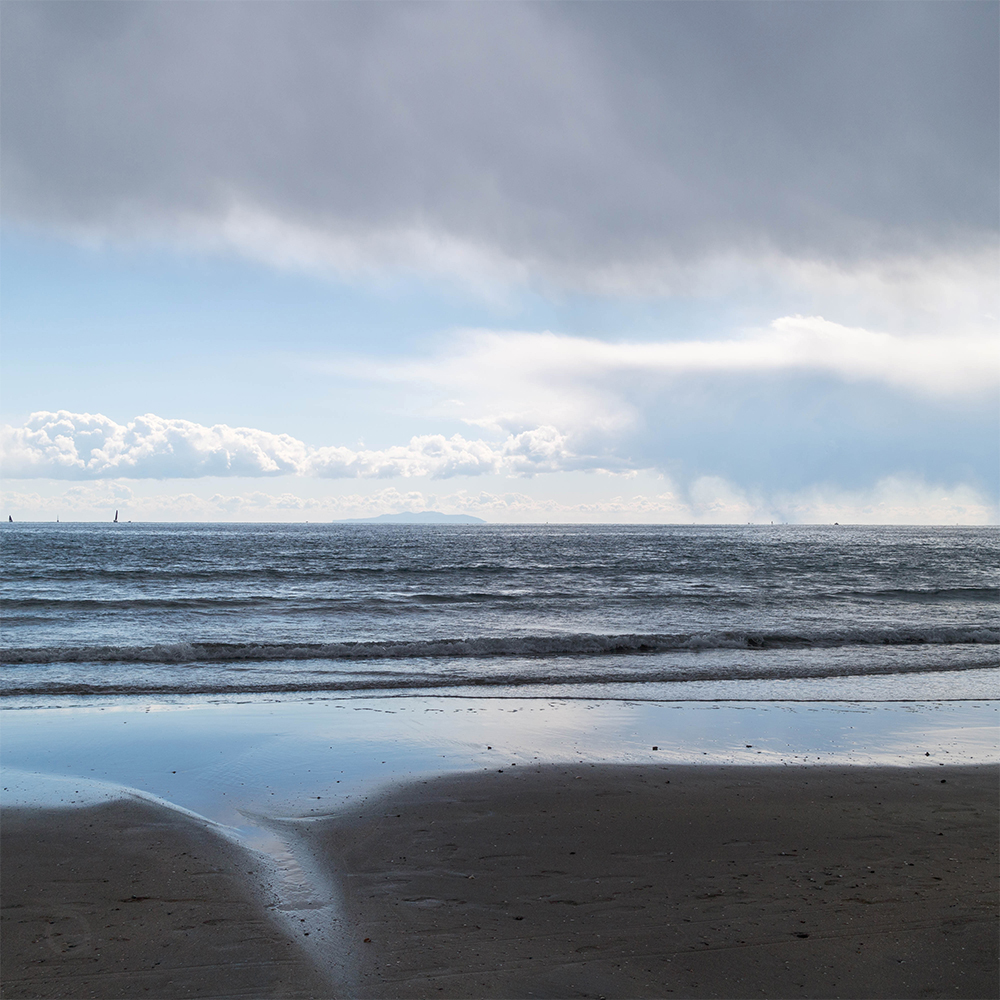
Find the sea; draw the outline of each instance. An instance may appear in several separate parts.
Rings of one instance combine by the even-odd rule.
[[[1000,697],[1000,531],[995,527],[489,525],[20,523],[3,525],[1,696],[7,709],[129,702],[387,698],[417,695],[658,700],[953,700]]]

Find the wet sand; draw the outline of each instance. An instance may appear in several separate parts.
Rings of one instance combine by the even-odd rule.
[[[356,968],[356,997],[998,997],[997,823],[999,770],[994,764],[958,768],[579,766],[507,767],[405,785],[330,816],[286,824],[287,831],[341,886],[349,932],[341,943]],[[230,845],[204,824],[143,802],[121,802],[79,809],[5,811],[2,830],[3,988],[4,997],[331,997],[335,993],[267,912],[265,888],[252,856]]]
[[[892,997],[996,997],[998,993],[997,827],[998,769],[994,766],[954,768],[593,767],[511,768],[405,786],[352,813],[308,826],[310,842],[321,858],[335,858],[360,946],[359,995],[384,997]]]
[[[3,998],[60,998],[214,997],[325,997],[330,990],[298,947],[268,915],[259,859],[219,836],[211,827],[174,810],[138,801],[122,801],[75,809],[5,809],[0,824],[0,895],[2,899],[2,937],[0,941],[0,982]]]

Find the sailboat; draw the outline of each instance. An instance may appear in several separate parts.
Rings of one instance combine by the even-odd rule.
[[[116,510],[114,519],[113,523],[118,523],[118,510]]]

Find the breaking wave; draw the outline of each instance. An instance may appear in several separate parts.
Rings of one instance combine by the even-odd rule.
[[[562,635],[455,638],[436,640],[347,641],[324,643],[273,642],[183,642],[136,646],[132,645],[68,646],[5,649],[0,652],[0,662],[6,665],[60,663],[215,663],[316,660],[351,661],[409,659],[547,657],[653,653],[675,650],[836,648],[850,646],[888,646],[1000,644],[1000,628],[938,627],[934,628],[864,628],[809,632],[805,631],[712,631],[684,634],[566,634]]]

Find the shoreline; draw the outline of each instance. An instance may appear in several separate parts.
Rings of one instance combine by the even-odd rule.
[[[26,693],[11,689],[0,693],[0,711],[105,708],[127,703],[151,703],[181,707],[205,704],[287,703],[325,701],[412,699],[601,701],[666,703],[801,704],[875,703],[886,704],[987,701],[1000,699],[1000,673],[995,666],[973,665],[945,671],[933,670],[898,673],[759,679],[643,681],[639,683],[619,681],[513,684],[499,686],[450,684],[438,687],[390,687],[375,689],[360,682],[356,688],[318,687],[269,688],[258,686],[207,692],[182,692],[147,690],[81,694]]]
[[[604,775],[606,796],[616,796],[628,774],[674,768],[705,781],[742,771],[778,783],[838,769],[856,776],[876,770],[896,784],[921,771],[990,774],[994,789],[1000,755],[999,702],[699,703],[419,697],[176,705],[138,700],[116,706],[3,711],[4,817],[43,816],[38,807],[53,806],[41,828],[45,837],[70,835],[84,805],[111,815],[124,803],[171,815],[168,825],[183,840],[189,827],[219,846],[216,870],[229,878],[233,912],[254,913],[256,933],[275,956],[286,954],[291,938],[297,959],[286,985],[319,998],[408,995],[398,982],[380,993],[379,977],[409,961],[405,954],[386,959],[384,935],[355,934],[368,918],[351,907],[353,888],[369,878],[371,900],[400,873],[395,857],[385,856],[391,830],[368,810],[391,795],[434,795],[451,781],[473,788],[538,770],[555,777],[559,768],[583,768],[573,788],[587,787],[587,776]],[[365,841],[373,868],[365,875],[344,842],[317,848],[318,831],[351,826],[355,815],[371,819]],[[613,977],[593,995],[643,995],[604,968],[564,954],[557,934],[551,941],[552,967]],[[412,995],[473,996],[481,986],[457,973],[439,975],[430,989],[427,970],[411,969]],[[227,915],[207,912],[191,925],[200,929],[201,960],[187,964],[211,971]],[[212,982],[189,980],[183,996],[264,996],[215,976]],[[116,867],[117,852],[133,846],[115,835],[88,846],[81,863]],[[448,913],[448,886],[428,884],[421,905],[395,898],[392,909]],[[499,976],[494,996],[539,995],[532,983],[538,969],[521,970],[526,979]],[[431,944],[448,938],[448,928],[432,928],[411,949],[439,969]],[[100,905],[101,882],[78,883],[72,905]],[[33,843],[3,840],[5,859],[12,849],[31,873]],[[587,995],[584,986],[558,980],[543,989],[549,996]],[[198,900],[195,889],[171,894],[164,889],[121,894]],[[614,860],[615,853],[594,847],[587,862],[595,871]],[[446,842],[458,846],[476,825],[471,815]],[[627,911],[603,913],[604,924],[628,926]],[[138,979],[121,995],[152,995]],[[583,915],[585,909],[567,902],[548,908]],[[4,979],[10,980],[10,950],[4,945]],[[35,947],[53,932],[36,925]],[[250,857],[253,879],[233,859]],[[412,931],[401,925],[397,940],[415,940]],[[665,985],[657,995],[674,996],[681,987]],[[10,883],[3,879],[3,907],[10,901]],[[308,986],[311,976],[323,976],[323,988]],[[629,797],[637,803],[645,792],[636,786]],[[162,935],[170,928],[160,920],[152,925]],[[102,985],[94,994],[115,996]],[[770,997],[782,983],[768,983]],[[20,915],[5,908],[5,921]],[[995,839],[995,823],[983,836]]]
[[[340,965],[338,981],[323,980],[285,918],[278,921],[261,868],[252,856],[195,819],[147,802],[121,801],[67,809],[5,808],[3,818],[4,996],[420,997],[639,996],[720,997],[997,997],[996,830],[999,765],[942,766],[601,764],[565,761],[559,764],[511,763],[485,771],[411,780],[311,817],[269,821],[318,878],[312,895],[336,893],[342,933],[317,943],[327,969]]]

